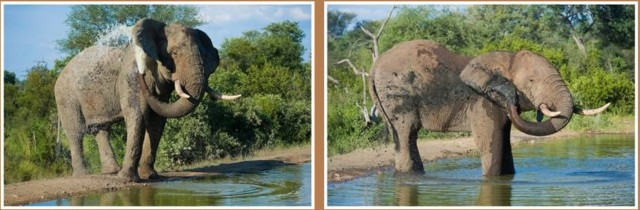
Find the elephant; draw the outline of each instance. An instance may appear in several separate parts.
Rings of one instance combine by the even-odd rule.
[[[511,124],[524,133],[537,136],[549,135],[560,131],[570,120],[573,113],[592,115],[602,112],[611,104],[609,103],[597,109],[585,110],[574,107],[573,99],[566,84],[556,69],[543,57],[527,50],[515,52],[498,51],[486,53],[474,58],[455,54],[437,43],[427,40],[414,40],[397,44],[380,56],[375,62],[369,75],[369,91],[395,144],[395,173],[400,175],[405,174],[424,174],[424,167],[417,146],[418,130],[423,129],[442,132],[457,131],[470,131],[474,140],[480,151],[482,166],[484,176],[493,176],[515,174],[510,138]],[[520,118],[519,113],[532,110],[538,111],[537,122],[530,122]],[[542,122],[545,114],[549,119]]]
[[[210,39],[203,31],[176,24],[168,24],[149,18],[142,18],[131,29],[132,43],[121,46],[94,45],[85,49],[70,60],[57,79],[54,89],[59,118],[69,140],[72,167],[74,176],[88,175],[83,156],[83,138],[85,134],[95,134],[100,156],[102,174],[116,174],[121,178],[131,181],[138,182],[141,178],[154,179],[160,178],[154,167],[159,143],[167,118],[175,118],[187,115],[202,101],[205,91],[217,99],[232,100],[241,95],[224,95],[208,86],[208,78],[217,68],[220,58]],[[126,127],[126,146],[125,155],[121,168],[117,163],[109,139],[110,128],[113,124],[123,121]],[[170,103],[171,94],[174,90],[180,98]]]

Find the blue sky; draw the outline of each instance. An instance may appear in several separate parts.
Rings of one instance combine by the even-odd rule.
[[[57,49],[56,40],[64,39],[70,28],[63,23],[70,11],[70,5],[4,5],[3,17],[4,21],[4,60],[3,69],[15,73],[20,78],[25,78],[26,70],[33,66],[39,61],[45,61],[48,67],[52,68],[55,60],[66,56]],[[201,26],[197,27],[207,33],[212,40],[214,45],[219,48],[225,39],[241,36],[243,32],[250,30],[259,30],[272,23],[288,20],[298,22],[300,27],[305,32],[305,37],[302,42],[306,50],[303,57],[307,62],[310,56],[312,29],[311,5],[274,5],[262,4],[256,5],[242,4],[240,5],[195,5],[200,8],[199,17],[207,23]]]
[[[378,20],[385,19],[388,15],[392,8],[394,4],[398,6],[392,15],[393,16],[397,15],[398,8],[403,7],[416,7],[419,5],[432,5],[438,8],[448,8],[452,10],[462,10],[467,6],[464,4],[460,4],[456,3],[452,4],[429,4],[429,2],[403,2],[403,4],[398,4],[395,2],[388,3],[384,2],[376,3],[374,4],[344,4],[340,3],[334,4],[329,4],[327,7],[327,11],[337,11],[348,12],[356,14],[356,18],[350,27],[354,26],[356,22],[363,20]]]
[[[393,5],[390,4],[386,5],[360,5],[338,4],[330,4],[327,8],[328,11],[337,10],[344,12],[350,12],[356,14],[356,22],[360,20],[377,20],[386,18]],[[395,15],[395,10],[393,15]]]

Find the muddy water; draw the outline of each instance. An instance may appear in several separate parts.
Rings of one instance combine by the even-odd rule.
[[[145,187],[137,188],[114,192],[110,192],[55,200],[34,204],[30,206],[311,206],[311,163],[306,163],[299,165],[289,165],[277,167],[269,170],[252,173],[233,173],[220,176],[155,183]]]
[[[393,176],[393,170],[389,170],[369,176],[342,183],[331,183],[328,187],[328,205],[333,206],[481,206],[487,205],[496,206],[633,206],[635,202],[635,148],[633,135],[599,135],[571,139],[555,140],[531,143],[523,142],[514,149],[514,159],[517,175],[485,179],[482,175],[481,164],[478,157],[464,157],[425,163],[426,175],[422,176],[397,178]]]

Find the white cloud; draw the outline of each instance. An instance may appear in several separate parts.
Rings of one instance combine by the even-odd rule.
[[[297,7],[289,10],[290,16],[296,20],[310,20],[311,18],[310,10],[305,11],[303,8]]]
[[[278,5],[208,5],[204,6],[200,6],[200,12],[199,17],[206,22],[213,25],[222,25],[231,24],[248,21],[255,22],[275,22],[287,20],[298,21],[305,20],[309,20],[311,16],[310,6]]]

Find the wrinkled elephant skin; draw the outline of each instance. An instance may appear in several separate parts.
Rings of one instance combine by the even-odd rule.
[[[396,153],[395,164],[396,174],[408,174],[424,173],[423,165],[416,143],[419,129],[444,132],[451,131],[470,131],[481,153],[483,174],[487,176],[515,174],[510,142],[510,132],[512,123],[518,129],[528,134],[541,136],[553,134],[563,128],[570,120],[574,111],[572,98],[567,86],[556,69],[543,57],[525,50],[517,52],[491,52],[473,58],[457,55],[429,40],[415,40],[398,44],[377,59],[370,74],[370,93],[379,110],[394,141]],[[519,113],[530,110],[544,111],[550,117],[546,122],[529,122],[520,118]]]
[[[202,31],[175,24],[167,24],[151,19],[144,18],[138,21],[132,30],[133,43],[119,47],[97,45],[87,48],[71,59],[60,75],[55,85],[55,93],[59,118],[69,140],[74,175],[78,176],[88,174],[83,157],[83,138],[85,134],[95,134],[99,149],[103,173],[109,174],[118,173],[119,177],[132,181],[137,181],[141,178],[158,178],[154,164],[159,143],[167,118],[181,117],[193,111],[201,101],[205,92],[216,92],[208,86],[208,78],[215,70],[219,62],[218,52],[207,35]],[[117,164],[109,139],[109,134],[112,123],[124,121],[127,131],[125,156],[121,167]],[[170,95],[175,89],[181,97],[176,102],[169,102]]]

